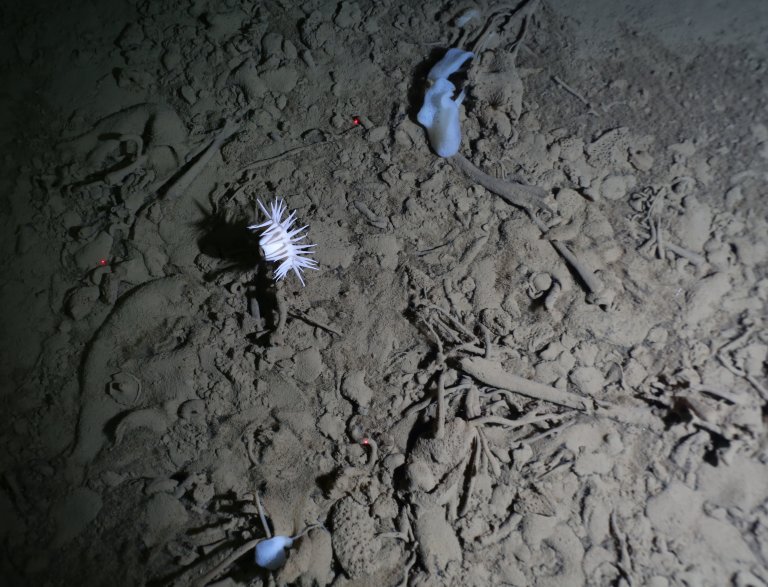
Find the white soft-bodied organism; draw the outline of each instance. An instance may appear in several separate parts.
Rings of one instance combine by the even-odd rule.
[[[450,48],[446,53],[441,60],[432,67],[427,77],[428,80],[435,81],[439,79],[446,79],[451,75],[459,70],[466,61],[473,57],[473,53],[456,48]]]
[[[461,142],[460,107],[464,97],[463,90],[454,100],[453,96],[456,91],[455,85],[447,79],[452,74],[456,72],[474,54],[455,48],[447,50],[445,55],[430,71],[427,77],[430,84],[425,93],[424,103],[417,116],[418,122],[426,128],[431,146],[440,157],[449,157],[454,155],[458,152]]]
[[[296,219],[296,211],[292,212],[286,219],[282,219],[286,206],[282,198],[271,202],[269,211],[259,199],[258,204],[267,218],[265,222],[247,227],[252,230],[264,229],[260,237],[259,244],[267,261],[280,263],[275,273],[275,280],[282,280],[290,270],[294,271],[300,281],[304,285],[302,273],[303,269],[318,269],[317,261],[308,257],[314,244],[297,244],[305,238],[307,234],[300,234],[308,227],[306,226],[290,230]]]
[[[286,536],[277,536],[264,540],[258,543],[255,548],[255,561],[258,566],[271,570],[276,570],[280,568],[285,564],[287,556],[286,549],[293,547],[294,538]]]
[[[460,114],[459,109],[464,97],[463,91],[455,100],[453,96],[456,89],[453,83],[441,77],[426,91],[424,104],[417,116],[418,122],[426,128],[430,144],[435,152],[442,157],[450,157],[458,152],[461,141]]]
[[[310,524],[304,528],[301,532],[292,537],[280,535],[261,540],[254,548],[255,561],[258,566],[273,571],[282,567],[285,563],[287,559],[287,550],[293,546],[294,542],[302,537],[310,531],[316,528],[325,528],[320,524]],[[266,522],[262,521],[267,532]]]

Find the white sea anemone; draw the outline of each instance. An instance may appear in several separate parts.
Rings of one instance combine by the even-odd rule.
[[[311,248],[317,245],[311,244],[296,244],[306,238],[306,234],[300,235],[308,226],[290,230],[296,219],[296,211],[292,212],[284,221],[282,217],[286,209],[286,203],[281,199],[271,202],[269,210],[258,199],[258,204],[267,218],[265,222],[247,227],[252,230],[264,229],[260,237],[259,244],[262,249],[266,260],[280,263],[274,275],[276,281],[282,280],[291,269],[292,269],[304,286],[304,282],[302,274],[302,269],[318,269],[317,261],[306,256],[312,254]]]

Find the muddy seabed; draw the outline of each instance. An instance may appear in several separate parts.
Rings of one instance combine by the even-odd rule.
[[[75,2],[13,2],[0,8],[1,284],[0,572],[4,585],[485,585],[764,586],[768,583],[767,309],[768,305],[768,10],[764,2],[611,2],[516,4],[212,0]],[[425,132],[415,121],[428,69],[452,46],[478,49],[464,79],[462,156],[513,194],[541,193],[523,207],[512,204],[431,151]],[[320,269],[275,284],[248,225],[261,219],[256,203],[282,197],[308,228]],[[238,548],[266,535],[258,514],[260,497],[269,531],[286,537],[319,522],[293,545],[285,565],[274,573],[257,568],[250,553],[228,562]]]

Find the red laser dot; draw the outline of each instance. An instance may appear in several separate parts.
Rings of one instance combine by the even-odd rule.
[[[361,122],[359,117],[355,116],[352,120],[354,126],[355,125],[356,126],[360,124],[360,122]]]
[[[108,262],[107,259],[103,258],[99,260],[99,265],[104,266],[106,266]]]
[[[364,438],[362,441],[363,446],[364,445],[368,445],[369,444],[369,440],[368,438]]]

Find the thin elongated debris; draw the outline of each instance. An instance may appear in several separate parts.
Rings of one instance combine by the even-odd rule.
[[[532,398],[579,410],[589,410],[586,399],[578,395],[508,373],[502,370],[498,363],[479,357],[461,359],[460,366],[462,370],[476,379],[487,385],[511,391]]]

